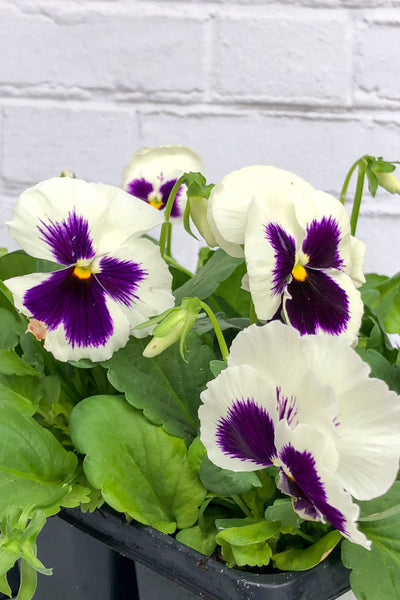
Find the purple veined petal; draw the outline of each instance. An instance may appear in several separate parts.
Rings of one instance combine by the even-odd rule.
[[[219,467],[239,472],[259,470],[272,463],[272,458],[275,454],[274,433],[275,426],[278,422],[278,415],[276,403],[276,388],[258,376],[256,371],[247,364],[225,369],[213,380],[207,384],[207,389],[201,393],[202,404],[199,409],[200,429],[200,438],[206,449],[209,459]]]
[[[25,293],[23,300],[24,306],[34,318],[45,323],[49,330],[55,330],[60,324],[64,326],[66,339],[72,347],[99,347],[104,346],[112,335],[114,330],[113,323],[105,299],[105,291],[96,280],[93,275],[85,279],[81,279],[73,274],[74,268],[70,268],[53,273],[39,285],[29,289]]]
[[[99,263],[100,271],[93,276],[103,289],[113,300],[122,303],[129,308],[139,300],[137,293],[138,285],[147,277],[148,273],[139,263],[111,257],[102,257]]]
[[[295,258],[296,248],[294,238],[286,233],[280,225],[276,223],[268,223],[265,227],[265,237],[274,249],[275,263],[273,270],[273,278],[272,282],[274,294],[281,294],[286,286],[287,282],[295,263]]]
[[[226,416],[219,419],[217,426],[216,438],[222,452],[234,458],[253,462],[266,467],[272,465],[272,460],[276,454],[274,442],[274,425],[273,420],[265,408],[256,404],[254,398],[234,398]]]
[[[90,259],[94,257],[95,253],[92,241],[90,234],[88,221],[78,214],[77,215],[74,208],[68,215],[68,218],[58,222],[49,221],[48,223],[42,220],[39,229],[41,235],[41,239],[47,243],[50,247],[53,255],[57,262],[64,265],[71,265],[82,259]]]
[[[334,277],[320,271],[306,268],[306,276],[304,281],[293,278],[287,289],[289,296],[284,303],[284,308],[288,322],[302,334],[314,334],[320,331],[333,335],[339,335],[345,332],[351,318],[348,293],[336,282]]]
[[[348,533],[346,529],[346,517],[336,508],[330,505],[327,500],[327,496],[323,482],[318,473],[316,465],[316,461],[312,453],[308,451],[299,451],[289,444],[279,450],[279,457],[282,462],[290,473],[289,477],[284,471],[281,475],[280,487],[283,492],[292,496],[295,510],[302,514],[306,518],[313,520],[321,520],[321,517],[326,518],[335,529],[337,529],[344,534]]]
[[[153,184],[151,182],[147,181],[143,178],[137,178],[139,179],[134,179],[126,184],[126,191],[130,194],[148,203],[148,198],[151,192],[153,192],[154,188]]]
[[[292,395],[290,397],[284,394],[280,386],[277,386],[277,405],[279,417],[280,420],[285,420],[289,426],[295,426],[298,422],[298,407],[296,403],[296,397]]]
[[[160,191],[162,198],[162,204],[163,202],[162,208],[166,208],[165,207],[168,201],[169,196],[174,186],[177,181],[177,179],[166,180],[160,187]],[[180,197],[183,191],[183,186],[180,186],[176,195],[172,208],[171,213],[171,217],[179,217],[182,215],[179,204]]]
[[[345,264],[339,253],[339,246],[341,235],[339,224],[332,216],[324,217],[319,221],[315,219],[307,226],[307,233],[302,246],[302,250],[309,258],[307,266],[312,268],[325,269],[329,268],[342,269]]]

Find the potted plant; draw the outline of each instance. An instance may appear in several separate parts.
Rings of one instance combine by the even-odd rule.
[[[122,188],[85,182],[68,173],[39,183],[21,194],[8,229],[22,250],[0,256],[0,486],[0,592],[12,596],[6,573],[20,561],[19,600],[34,598],[38,573],[51,574],[37,555],[36,540],[49,517],[58,514],[102,540],[121,553],[175,579],[197,596],[221,599],[253,597],[299,598],[299,590],[309,589],[308,598],[335,598],[346,588],[349,568],[351,586],[358,598],[396,600],[400,586],[399,528],[400,385],[398,351],[387,335],[399,331],[399,276],[363,275],[364,245],[355,235],[365,177],[374,196],[379,185],[394,193],[399,191],[393,163],[365,155],[351,167],[340,200],[315,189],[297,175],[269,166],[251,166],[231,173],[215,186],[206,183],[200,157],[183,146],[165,146],[137,151],[123,173]],[[193,223],[208,245],[200,250],[196,273],[191,273],[171,256],[172,224],[179,219],[191,235]],[[343,206],[349,180],[359,169],[351,219]],[[321,577],[333,583],[320,591]],[[160,225],[159,241],[150,231]]]

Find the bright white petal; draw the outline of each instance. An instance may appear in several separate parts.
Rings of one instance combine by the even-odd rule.
[[[137,262],[148,274],[139,283],[135,293],[139,299],[131,308],[121,306],[128,319],[131,327],[131,333],[136,337],[144,337],[151,333],[152,328],[133,329],[138,325],[174,306],[174,298],[171,291],[172,277],[166,264],[160,254],[159,247],[149,240],[144,239],[130,238],[117,250],[112,253],[113,258]]]
[[[125,190],[127,185],[131,180],[143,178],[150,182],[157,184],[160,174],[162,174],[164,181],[180,177],[184,172],[204,172],[204,166],[201,158],[193,151],[189,148],[179,145],[162,146],[149,148],[145,147],[135,153],[127,166],[124,170],[122,176],[122,186]]]
[[[56,177],[42,182],[28,189],[21,194],[15,208],[13,217],[8,226],[11,235],[26,252],[35,257],[55,261],[56,259],[49,244],[44,241],[39,228],[52,223],[60,223],[67,219],[73,210],[87,221],[89,226],[89,236],[95,248],[98,240],[98,232],[102,227],[108,208],[108,199],[94,187],[84,181],[77,179]]]
[[[336,439],[334,420],[338,412],[338,406],[333,390],[324,382],[319,380],[318,374],[310,370],[307,357],[304,351],[305,338],[301,337],[296,330],[277,321],[273,321],[261,327],[253,325],[238,334],[232,344],[228,361],[229,366],[244,364],[252,366],[263,379],[275,388],[279,388],[281,399],[286,398],[288,405],[293,404],[291,427],[295,426],[298,422],[312,425],[328,436]]]
[[[109,185],[92,183],[90,185],[106,198],[108,202],[108,209],[102,229],[98,233],[98,240],[96,250],[99,255],[111,253],[130,237],[137,237],[147,232],[164,221],[164,214],[143,201],[132,196],[119,188]]]
[[[224,452],[218,440],[218,425],[222,419],[230,419],[229,411],[237,402],[249,400],[265,411],[272,423],[277,423],[276,398],[276,390],[257,375],[254,369],[246,365],[229,368],[221,372],[217,378],[208,383],[206,390],[202,392],[201,397],[203,404],[199,409],[200,429],[200,437],[207,450],[208,457],[213,463],[222,468],[234,471],[252,471],[264,468],[264,464],[259,464],[253,460],[238,458]],[[262,432],[266,432],[261,426],[259,439],[254,439],[254,431],[251,427],[252,417],[259,423],[265,414],[260,417],[257,413],[253,415],[252,406],[247,413],[244,409],[243,414],[249,415],[249,423],[244,423],[242,418],[243,432],[242,442],[246,443],[246,433],[249,433],[250,440],[255,446],[255,451],[263,456],[268,449],[268,445],[263,446]],[[273,435],[268,438],[273,445]],[[241,433],[237,432],[239,438]]]
[[[353,236],[352,235],[350,239],[351,245],[351,257],[352,265],[351,272],[349,273],[354,283],[357,288],[361,286],[365,281],[364,273],[363,272],[366,249],[365,243],[358,239]]]
[[[389,391],[385,383],[380,380],[369,377],[370,369],[344,339],[327,336],[307,336],[305,351],[309,358],[311,368],[317,373],[320,380],[334,389],[339,408],[337,423],[338,437],[337,446],[340,456],[338,474],[345,489],[358,499],[366,500],[383,494],[392,484],[397,474],[400,451],[400,400],[394,392]]]
[[[212,190],[209,201],[209,210],[212,214],[212,218],[208,217],[211,224],[218,231],[220,236],[228,243],[240,245],[245,243],[245,231],[250,203],[255,198],[267,203],[272,200],[279,202],[279,199],[285,199],[286,192],[291,189],[295,189],[301,194],[313,190],[312,186],[299,177],[289,172],[270,166],[253,165],[230,173],[217,185]],[[228,248],[220,244],[230,255]],[[218,242],[216,232],[213,228],[213,232]]]
[[[17,310],[29,318],[33,316],[24,305],[23,300],[25,294],[27,290],[37,286],[49,278],[49,273],[45,274],[41,273],[35,273],[16,277],[4,281],[5,284],[11,292],[12,292],[15,306]]]

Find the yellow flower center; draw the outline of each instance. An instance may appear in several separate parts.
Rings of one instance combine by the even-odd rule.
[[[307,272],[304,266],[300,264],[296,264],[293,268],[291,272],[293,277],[298,281],[304,281],[307,277]]]
[[[78,264],[77,264],[74,269],[73,274],[79,278],[80,279],[87,279],[91,277],[92,272],[90,266],[82,266]]]
[[[157,209],[160,209],[162,206],[162,197],[160,193],[161,192],[159,192],[154,191],[149,194],[148,199],[148,203],[152,206]]]

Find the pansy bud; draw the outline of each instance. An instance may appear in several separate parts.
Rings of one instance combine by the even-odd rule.
[[[193,326],[201,309],[198,298],[184,298],[180,307],[172,308],[153,330],[153,337],[142,353],[145,358],[152,358],[161,353],[180,339],[180,352],[184,360],[185,341],[187,335]]]
[[[378,181],[378,184],[390,193],[395,195],[395,193],[400,194],[400,183],[398,179],[391,173],[385,172],[376,172],[375,170],[375,174]]]
[[[217,246],[218,244],[212,232],[207,216],[207,211],[208,199],[204,197],[196,196],[189,198],[190,208],[190,214],[194,224],[199,232],[206,242],[208,246],[213,247]]]

